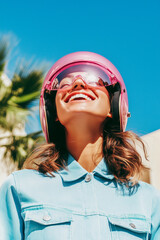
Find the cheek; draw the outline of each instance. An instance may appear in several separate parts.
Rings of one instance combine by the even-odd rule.
[[[57,117],[61,124],[62,124],[63,126],[66,121],[66,107],[62,100],[63,98],[63,94],[59,93],[57,93],[55,100],[57,115]]]
[[[103,91],[99,92],[100,102],[99,106],[99,110],[105,115],[106,115],[107,117],[108,113],[110,113],[111,106],[110,103],[110,97],[108,92],[106,89]]]
[[[99,107],[101,109],[99,109],[102,113],[105,117],[106,116],[110,113],[110,102],[108,97],[107,97],[105,98],[104,98]]]

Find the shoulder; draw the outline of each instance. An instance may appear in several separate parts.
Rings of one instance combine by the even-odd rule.
[[[0,188],[0,194],[2,194],[2,195],[7,192],[7,190],[11,188],[11,187],[15,187],[15,181],[13,176],[11,173],[11,176],[10,174],[2,184]]]
[[[140,181],[139,182],[139,190],[143,196],[144,202],[145,205],[145,202],[150,201],[151,203],[152,208],[152,212],[156,211],[156,208],[160,215],[160,191],[151,185],[147,183]]]
[[[160,191],[150,184],[147,183],[142,181],[140,181],[138,182],[139,188],[141,191],[151,195],[153,197],[160,197]]]
[[[41,179],[40,178],[44,179],[42,178],[52,177],[51,174],[48,173],[48,174],[41,173],[40,171],[32,169],[23,169],[21,170],[16,171],[11,173],[13,174],[11,174],[15,180],[20,179],[25,180],[26,178],[28,181],[31,177],[33,181],[34,177],[35,179],[37,178]],[[57,172],[53,172],[53,175],[56,176],[58,175]]]
[[[11,189],[14,190],[12,189],[16,190],[17,188],[17,184],[19,181],[23,181],[25,174],[28,177],[32,177],[30,176],[34,174],[33,170],[18,170],[20,171],[16,171],[10,174],[5,180],[2,184],[2,186],[0,188],[0,192],[4,192],[2,193],[6,192]]]
[[[21,179],[21,180],[26,179],[28,179],[32,177],[32,178],[41,177],[39,176],[43,176],[45,175],[36,170],[30,169],[22,169],[24,170],[20,170],[16,171],[11,173],[13,174],[11,174],[15,180],[15,181]]]
[[[36,185],[40,185],[43,182],[50,181],[51,178],[54,181],[53,179],[57,180],[56,176],[60,175],[59,174],[55,172],[52,174],[56,177],[51,177],[51,175],[46,175],[36,170],[30,169],[22,169],[24,170],[19,170],[12,173],[8,176],[2,185],[1,188],[1,189],[5,190],[3,189],[13,188],[19,191],[19,189],[23,189],[28,186],[29,187]]]
[[[16,185],[16,182],[20,180],[22,181],[26,178],[30,179],[28,178],[38,175],[39,175],[41,174],[37,171],[36,170],[24,169],[25,170],[20,170],[13,172],[8,176],[4,182],[3,181],[2,187],[5,186],[12,186]]]

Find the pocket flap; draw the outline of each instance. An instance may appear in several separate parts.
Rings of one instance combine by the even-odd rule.
[[[150,224],[148,220],[144,217],[136,216],[133,217],[129,216],[111,216],[109,217],[108,218],[110,223],[117,226],[130,230],[136,232],[143,233],[147,232],[150,233]]]
[[[71,213],[60,210],[55,209],[43,208],[41,209],[34,209],[26,210],[25,213],[24,221],[32,221],[36,222],[40,224],[46,225],[57,224],[70,222],[72,221],[72,217]]]

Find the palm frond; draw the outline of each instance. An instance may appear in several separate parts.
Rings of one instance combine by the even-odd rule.
[[[6,58],[8,51],[7,47],[7,43],[2,40],[0,40],[0,71],[1,73],[4,69],[6,64]]]
[[[6,144],[0,145],[0,147],[5,147],[6,149],[4,155],[5,157],[8,153],[13,162],[17,162],[18,163],[18,167],[19,169],[21,168],[29,153],[31,152],[38,142],[42,142],[44,141],[44,137],[40,134],[43,132],[39,131],[27,135],[25,136],[12,136],[12,141],[8,144]]]
[[[8,52],[8,46],[7,42],[0,40],[0,131],[4,133],[0,138],[0,147],[5,147],[4,160],[6,157],[6,163],[9,160],[18,164],[18,167],[21,168],[27,156],[32,150],[38,142],[44,141],[44,137],[41,135],[41,131],[31,133],[27,135],[24,130],[25,124],[29,115],[32,114],[36,107],[32,108],[36,99],[39,98],[44,74],[44,70],[33,69],[33,66],[28,67],[24,66],[20,69],[15,71],[11,80],[9,79],[4,71],[5,69]],[[1,144],[5,142],[7,144]]]
[[[26,70],[21,70],[17,75],[17,73],[13,76],[12,81],[13,86],[12,87],[12,92],[14,96],[13,101],[13,102],[17,103],[20,107],[25,108],[27,108],[29,104],[30,104],[40,96],[40,91],[42,86],[43,78],[43,72],[38,70],[30,72],[28,74],[24,71]]]

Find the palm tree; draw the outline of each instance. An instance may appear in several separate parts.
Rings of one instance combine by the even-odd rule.
[[[33,69],[29,69],[24,67],[15,71],[10,81],[5,72],[6,62],[8,51],[7,43],[1,40],[0,43],[0,147],[3,153],[3,158],[5,162],[9,158],[9,164],[14,161],[19,169],[22,167],[23,163],[27,156],[32,150],[37,142],[38,139],[42,141],[41,131],[32,133],[27,135],[24,130],[28,115],[32,113],[32,108],[30,107],[37,98],[39,98],[41,86],[42,86],[43,75],[44,75],[42,70]]]

